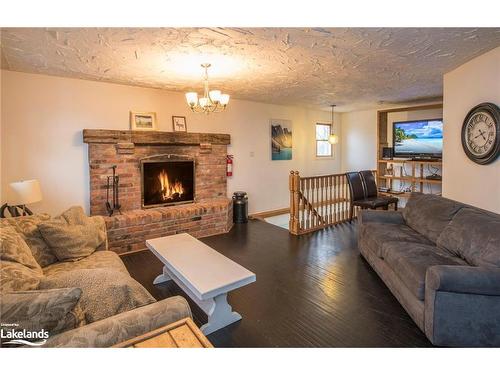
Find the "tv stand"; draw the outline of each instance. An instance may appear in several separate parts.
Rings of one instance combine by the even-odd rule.
[[[376,129],[377,153],[375,162],[377,166],[377,186],[392,189],[392,192],[382,192],[379,194],[395,194],[394,190],[405,191],[397,196],[401,199],[401,206],[404,206],[406,199],[410,194],[410,192],[422,192],[436,194],[440,194],[441,190],[442,181],[435,177],[425,178],[434,175],[440,175],[444,174],[443,165],[439,154],[434,154],[420,155],[416,152],[407,156],[418,160],[398,160],[394,156],[391,161],[383,159],[384,153],[384,148],[393,146],[393,141],[391,136],[394,122],[399,118],[417,119],[418,117],[435,118],[442,117],[443,104],[439,103],[433,104],[419,105],[408,107],[402,107],[381,109],[377,111],[377,127]],[[397,118],[398,113],[403,115]],[[426,113],[421,111],[434,111]]]
[[[429,175],[425,177],[427,180],[440,181],[442,180],[442,176],[438,174],[433,174]]]
[[[400,181],[405,182],[410,185],[404,194],[407,195],[412,191],[417,192],[424,192],[424,186],[429,184],[437,187],[442,185],[442,177],[437,173],[433,173],[426,175],[427,166],[442,167],[442,162],[439,160],[414,160],[394,159],[390,160],[378,159],[378,173],[377,177],[378,181],[378,186],[382,188],[388,188],[389,192],[383,192],[386,194],[394,194],[392,189],[393,181]],[[386,173],[387,171],[388,164],[392,164],[392,173],[390,174]]]
[[[415,157],[411,158],[412,161],[416,161],[431,162],[440,162],[441,160],[441,159],[430,157],[425,157],[421,156],[423,157]]]

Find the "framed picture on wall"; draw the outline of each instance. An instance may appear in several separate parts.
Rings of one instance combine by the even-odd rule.
[[[173,131],[176,132],[187,132],[187,126],[186,117],[182,116],[172,116]]]
[[[292,123],[290,120],[286,120],[270,119],[271,135],[271,160],[292,160],[292,148],[293,144],[292,139]]]
[[[141,130],[150,131],[157,130],[157,126],[156,113],[154,112],[140,112],[130,111],[130,124],[131,130]]]

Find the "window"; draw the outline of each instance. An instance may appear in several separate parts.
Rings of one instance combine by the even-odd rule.
[[[327,124],[317,123],[316,126],[316,157],[333,157],[333,151],[332,146],[328,140],[331,133],[331,125]]]

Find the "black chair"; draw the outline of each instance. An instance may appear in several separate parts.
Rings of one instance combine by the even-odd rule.
[[[392,197],[379,196],[374,174],[369,170],[365,170],[360,172],[347,172],[346,175],[349,186],[351,198],[350,207],[350,221],[352,221],[354,207],[357,206],[363,209],[376,209],[382,207],[386,211],[391,203],[395,205],[395,210],[397,210],[398,198]]]

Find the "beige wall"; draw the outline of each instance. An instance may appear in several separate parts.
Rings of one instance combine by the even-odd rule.
[[[40,180],[44,196],[44,202],[31,206],[37,211],[59,212],[73,204],[83,205],[88,210],[89,192],[87,146],[82,143],[82,128],[129,129],[129,110],[157,112],[160,130],[171,131],[171,115],[182,115],[187,117],[188,130],[194,132],[218,132],[231,134],[231,145],[228,152],[235,155],[234,176],[228,179],[228,195],[237,190],[246,190],[249,194],[251,212],[288,207],[288,177],[290,169],[299,170],[303,175],[335,173],[340,171],[340,145],[336,146],[334,159],[319,160],[315,158],[314,125],[316,121],[328,122],[331,118],[329,112],[307,110],[303,108],[272,105],[246,101],[232,100],[226,112],[208,116],[191,113],[185,103],[183,94],[160,90],[97,82],[5,71],[1,71],[2,76],[1,87],[2,94],[1,169],[2,189],[5,201],[9,182],[22,179],[36,178]],[[293,161],[270,161],[270,127],[269,122],[270,118],[288,119],[293,121],[294,147]],[[335,123],[339,124],[340,116],[336,114]]]
[[[443,166],[444,170],[443,179],[443,195],[447,197],[489,210],[500,213],[500,158],[488,165],[479,165],[471,161],[464,153],[461,142],[461,130],[464,118],[472,107],[483,102],[490,102],[500,105],[500,47],[474,59],[454,70],[444,75],[444,153]]]
[[[341,141],[341,148],[342,152],[341,161],[341,167],[342,171],[351,171],[371,169],[376,169],[377,137],[377,110],[366,110],[364,111],[358,111],[342,113],[341,118],[341,130],[342,134]]]

